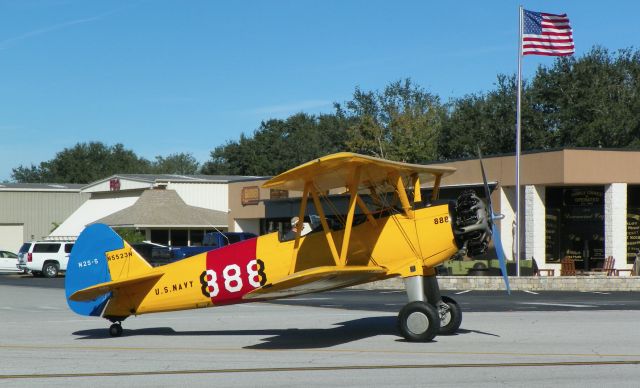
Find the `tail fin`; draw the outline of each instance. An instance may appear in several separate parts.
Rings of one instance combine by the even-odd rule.
[[[103,224],[94,224],[86,228],[79,236],[72,250],[68,264],[65,281],[65,291],[68,305],[75,312],[81,315],[94,316],[100,316],[111,296],[111,292],[108,292],[88,301],[79,301],[71,300],[70,296],[78,291],[103,283],[139,275],[149,270],[151,266],[141,257],[116,233],[109,227]]]

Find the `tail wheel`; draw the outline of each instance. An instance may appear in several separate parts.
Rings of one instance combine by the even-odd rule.
[[[427,303],[419,301],[414,301],[404,306],[401,310],[398,316],[398,327],[401,334],[406,340],[413,342],[424,342],[431,341],[437,335],[440,328],[440,318],[438,313],[434,307]]]
[[[438,309],[440,320],[440,325],[439,334],[444,335],[450,335],[455,333],[460,327],[462,320],[462,312],[460,307],[455,300],[443,295],[441,304],[439,304]]]
[[[122,335],[123,331],[122,327],[120,323],[115,323],[111,325],[109,329],[109,334],[113,337],[118,337]]]

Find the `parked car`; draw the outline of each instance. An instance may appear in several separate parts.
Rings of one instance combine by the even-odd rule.
[[[165,246],[160,244],[153,243],[145,241],[146,242],[135,243],[131,244],[132,248],[146,260],[150,264],[155,267],[167,264],[172,262],[171,256],[171,252],[170,247]]]
[[[205,252],[216,249],[242,241],[257,237],[255,234],[243,232],[213,232],[209,233],[206,233],[201,246],[176,246],[170,247],[172,261],[176,261]]]
[[[17,254],[7,251],[0,251],[0,273],[11,272],[21,272],[24,270],[18,269],[18,258]]]
[[[35,276],[44,276],[50,278],[56,277],[62,271],[66,271],[69,256],[74,244],[74,241],[35,241],[24,243],[20,249],[18,255],[18,268],[29,271]]]
[[[204,246],[208,246],[212,249],[218,248],[256,237],[258,236],[252,233],[242,232],[210,232],[205,234],[202,244]]]
[[[216,249],[238,242],[257,237],[256,234],[240,232],[215,232],[205,234],[202,245],[194,246],[167,246],[147,241],[131,244],[134,250],[140,254],[143,258],[153,266],[159,266],[171,263],[201,253]]]

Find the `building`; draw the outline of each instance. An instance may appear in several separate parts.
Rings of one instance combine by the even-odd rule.
[[[630,269],[640,249],[640,151],[593,149],[563,149],[544,152],[525,153],[521,157],[521,213],[520,224],[521,258],[534,259],[540,268],[554,269],[557,276],[560,272],[560,260],[564,257],[570,257],[576,260],[576,268],[587,270],[602,267],[605,257],[613,256],[617,269]],[[499,223],[503,245],[508,257],[513,261],[516,201],[515,178],[515,155],[484,158],[488,179],[499,182],[500,186],[492,195],[493,201],[505,218]],[[458,168],[458,172],[444,179],[444,185],[482,181],[478,160],[464,160],[444,164]]]
[[[249,181],[264,178],[239,176],[177,175],[119,174],[83,186],[80,191],[90,197],[52,233],[50,237],[65,238],[76,238],[88,224],[100,222],[116,228],[130,228],[140,231],[148,241],[170,245],[199,245],[206,231],[220,230],[225,231],[229,230],[229,186],[230,182]],[[251,225],[246,225],[246,231],[257,233],[258,229],[251,229]]]
[[[16,252],[25,241],[38,240],[48,236],[52,230],[66,219],[89,198],[88,194],[80,193],[83,185],[71,184],[24,184],[2,183],[0,187],[0,249]]]
[[[214,230],[242,231],[260,234],[280,229],[298,212],[301,193],[265,189],[261,187],[268,177],[152,175],[119,174],[81,187],[66,185],[23,188],[19,185],[0,187],[0,228],[17,248],[22,241],[46,236],[52,222],[65,221],[51,234],[52,238],[73,238],[88,224],[102,222],[114,227],[131,228],[141,231],[147,240],[164,244],[194,245],[199,243],[205,231]],[[559,275],[560,259],[568,256],[576,260],[577,267],[586,270],[602,267],[605,257],[614,256],[616,269],[631,269],[640,248],[640,151],[592,149],[563,149],[543,152],[524,153],[521,159],[521,259],[534,259],[539,268],[552,269]],[[484,158],[488,181],[498,184],[492,195],[494,208],[506,217],[499,222],[502,243],[509,260],[514,261],[515,244],[515,157],[511,155]],[[478,159],[469,159],[438,164],[457,167],[456,173],[443,179],[441,198],[455,198],[462,188],[469,187],[482,191],[482,179]],[[328,215],[339,213],[344,206],[342,196],[333,196],[334,209],[325,209]]]
[[[556,275],[560,275],[560,259],[567,256],[574,259],[578,268],[586,270],[602,267],[605,257],[614,256],[616,269],[631,269],[640,248],[640,151],[592,149],[563,149],[554,151],[524,153],[521,157],[521,259],[534,259],[540,269],[554,269]],[[300,193],[280,193],[260,188],[261,181],[231,183],[229,187],[231,214],[236,225],[260,225],[260,231],[273,230],[277,224],[298,213]],[[506,217],[499,222],[502,244],[509,260],[513,262],[515,254],[515,155],[487,157],[483,160],[489,181],[499,184],[491,196],[495,210]],[[458,187],[466,185],[477,190],[483,182],[478,159],[470,159],[437,164],[457,167],[457,172],[443,179],[441,198],[455,198]]]

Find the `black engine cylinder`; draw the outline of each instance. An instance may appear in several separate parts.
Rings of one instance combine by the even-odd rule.
[[[486,252],[491,238],[491,221],[485,204],[476,194],[473,190],[466,190],[459,196],[451,211],[453,230],[457,246],[467,255],[471,257]]]

